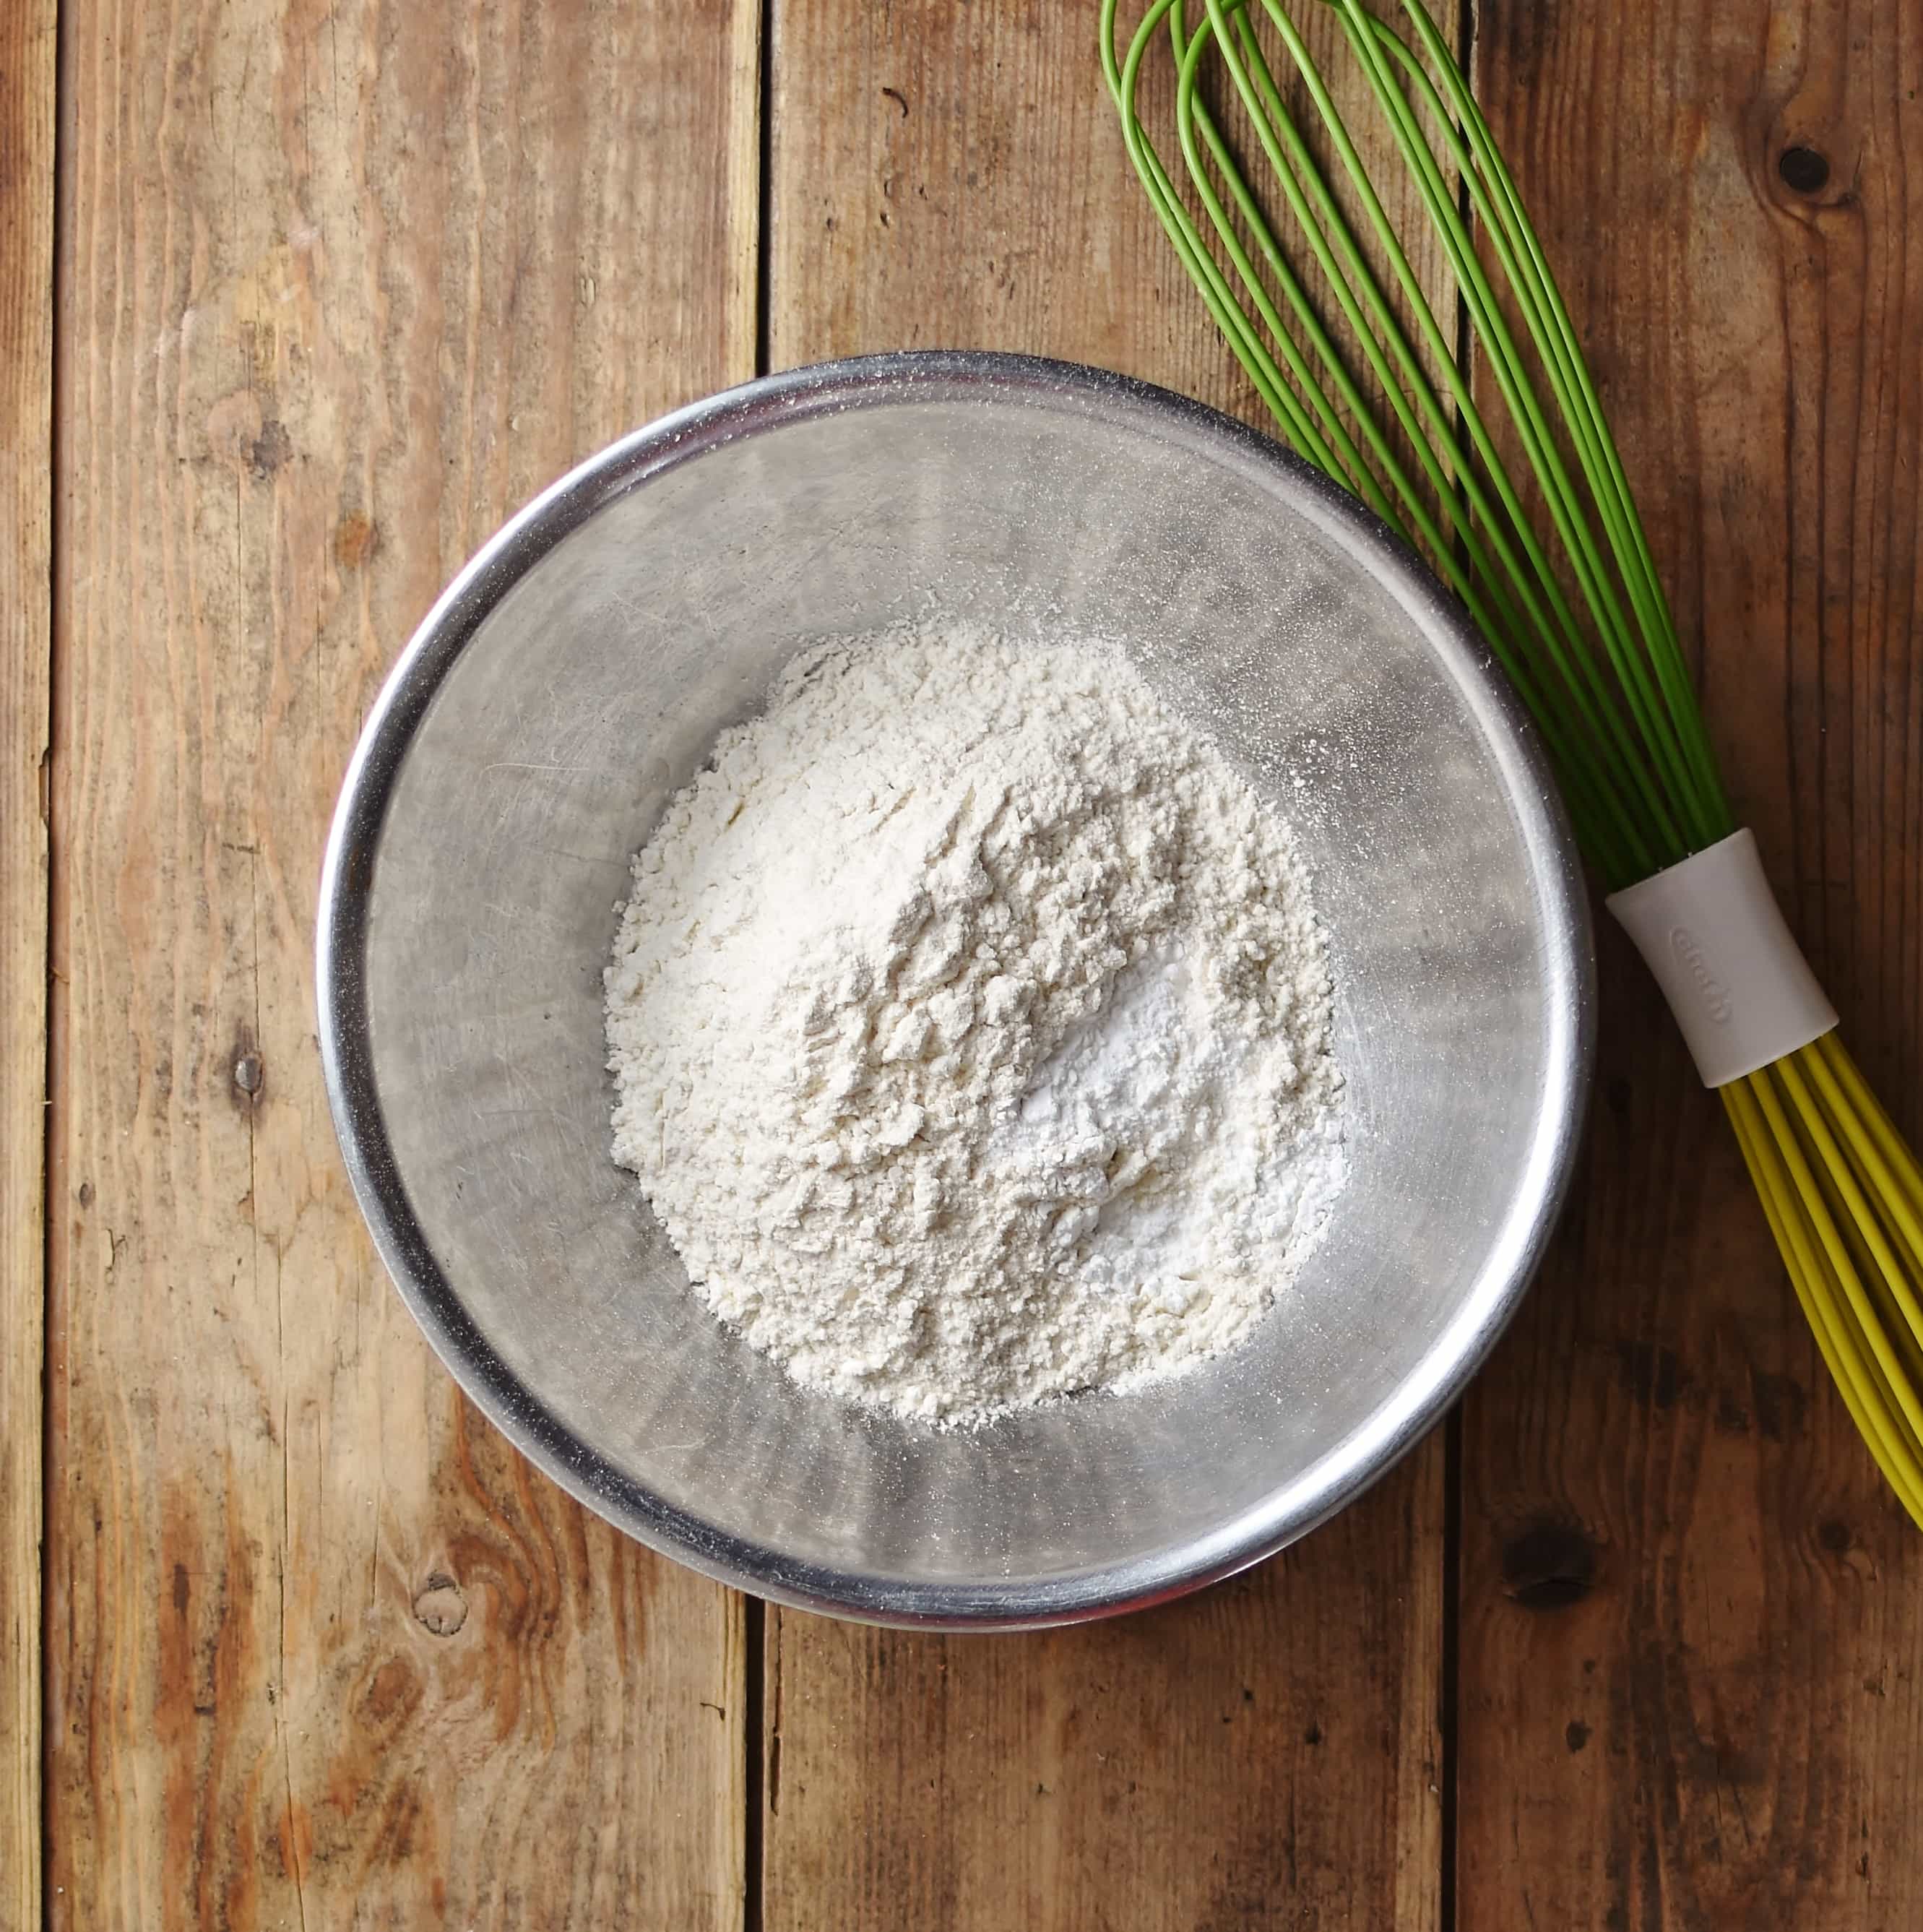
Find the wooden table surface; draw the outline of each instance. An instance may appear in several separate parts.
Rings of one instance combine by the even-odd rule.
[[[1880,1485],[1820,1366],[1720,1120],[1625,946],[1605,933],[1603,1059],[1575,1204],[1529,1304],[1456,1415],[1360,1504],[1277,1560],[1189,1602],[1106,1626],[1018,1639],[889,1634],[760,1607],[631,1545],[536,1475],[454,1392],[375,1264],[338,1166],[317,1067],[310,957],[322,836],[350,745],[384,670],[447,577],[516,505],[617,431],[757,370],[901,344],[1022,348],[1112,365],[1251,414],[1251,400],[1142,202],[1100,84],[1090,0],[726,0],[669,9],[609,0],[58,0],[0,6],[0,1928],[746,1928],[747,1932],[1290,1927],[1905,1932],[1923,1922],[1923,1544]],[[1914,1135],[1923,1062],[1923,26],[1914,0],[1486,0],[1457,28],[1589,345],[1738,794],[1865,1062]]]

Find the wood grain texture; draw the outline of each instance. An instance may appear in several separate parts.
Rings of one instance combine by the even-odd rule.
[[[0,1932],[38,1932],[41,1922],[40,1768],[40,1601],[47,889],[46,768],[50,722],[51,526],[50,448],[52,376],[56,52],[55,0],[26,0],[0,13]]]
[[[1923,1864],[1910,1774],[1923,1755],[1923,1546],[1880,1481],[1824,1376],[1714,1100],[1696,1085],[1656,994],[1614,932],[1603,934],[1604,1057],[1586,1160],[1556,1256],[1466,1409],[1458,1867],[1462,1924],[1725,1932],[1866,1932],[1923,1922]],[[1480,8],[1479,86],[1590,348],[1686,638],[1697,643],[1706,706],[1732,787],[1859,1051],[1913,1136],[1923,1048],[1919,976],[1923,506],[1923,44],[1913,4],[1697,3],[1565,8],[1507,0]]]
[[[1436,1925],[1441,1851],[1436,1720],[1440,1606],[1439,1456],[1426,1448],[1407,1468],[1324,1530],[1252,1573],[1182,1604],[1096,1626],[1030,1636],[946,1637],[861,1629],[790,1612],[769,1611],[768,1760],[765,1774],[764,1924],[776,1928],[1021,1928],[1234,1932],[1261,1927]]]
[[[763,1913],[768,1932],[894,1927],[1210,1928],[1358,1923],[1423,1932],[1439,1915],[1442,1442],[1435,1438],[1357,1508],[1279,1560],[1200,1598],[1112,1625],[1030,1636],[958,1639],[856,1630],[770,1610]],[[1254,416],[1251,393],[1174,260],[1128,166],[1096,66],[1095,6],[1023,8],[777,0],[774,12],[769,340],[773,366],[903,345],[1017,348],[1110,365]]]
[[[315,1054],[311,921],[323,832],[349,751],[380,675],[446,578],[512,507],[612,434],[752,369],[758,126],[752,1],[668,15],[604,0],[445,10],[312,0],[70,0],[59,421],[53,911],[58,1082],[50,1168],[48,1894],[55,1928],[738,1926],[743,1891],[745,1658],[738,1603],[618,1536],[538,1477],[458,1398],[373,1261],[337,1160]]]

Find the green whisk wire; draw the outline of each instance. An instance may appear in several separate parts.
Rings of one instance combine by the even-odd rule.
[[[1102,61],[1130,158],[1184,266],[1286,440],[1426,554],[1462,598],[1541,728],[1585,849],[1612,886],[1629,883],[1724,836],[1733,824],[1648,546],[1566,313],[1505,168],[1434,23],[1418,4],[1407,7],[1420,54],[1354,0],[1324,0],[1364,74],[1453,272],[1547,515],[1548,536],[1539,532],[1307,44],[1281,0],[1205,0],[1192,27],[1182,0],[1156,0],[1120,52],[1114,0],[1102,13]],[[1201,77],[1216,55],[1376,392],[1366,397],[1202,94]],[[1175,117],[1184,166],[1208,225],[1198,223],[1136,111],[1144,61],[1162,32],[1175,59]],[[1294,70],[1388,275],[1385,287],[1283,94],[1250,17],[1258,5]],[[1573,472],[1456,199],[1456,178],[1466,182],[1528,339],[1538,344],[1550,402],[1570,430]],[[1573,578],[1586,622],[1564,585]]]
[[[1534,633],[1547,636],[1566,680],[1570,656],[1584,650],[1570,611],[1521,517],[1521,508],[1420,285],[1306,47],[1283,14],[1278,28],[1390,262],[1394,277],[1499,493],[1505,515],[1496,516],[1418,356],[1408,343],[1286,109],[1239,3],[1225,8],[1210,2],[1211,27],[1294,213],[1397,418],[1438,492],[1447,490],[1441,472],[1452,470],[1473,514],[1456,525],[1470,574],[1467,585],[1397,470],[1390,472],[1432,557],[1438,560],[1498,651],[1521,694],[1543,724],[1578,822],[1594,817],[1593,798],[1612,789],[1609,773],[1598,781],[1584,760],[1568,754],[1571,727],[1537,686],[1517,642]],[[1619,753],[1632,752],[1592,671],[1586,682],[1569,678],[1577,719],[1587,734],[1614,736]],[[1273,262],[1285,261],[1211,123],[1211,148],[1234,183],[1238,202],[1252,211],[1264,254]],[[1382,344],[1387,344],[1442,452],[1439,458],[1412,419],[1408,399],[1384,364]],[[1178,119],[1197,118],[1192,81],[1206,37],[1197,34],[1183,63],[1191,83],[1178,97]],[[1308,298],[1292,277],[1283,284],[1305,327],[1321,334]],[[1515,555],[1507,532],[1520,526],[1532,566],[1526,572]],[[1380,343],[1357,311],[1359,291],[1382,338]],[[1318,224],[1302,204],[1297,173],[1313,196]],[[1233,52],[1222,22],[1234,12],[1240,46]],[[1643,799],[1660,816],[1662,804],[1645,778]],[[1353,410],[1364,408],[1352,385],[1344,385],[1344,401]],[[1486,530],[1502,568],[1493,568],[1483,544]],[[1545,588],[1558,620],[1553,624],[1538,590]],[[1290,163],[1275,151],[1278,134],[1287,141]],[[1203,193],[1213,214],[1220,205]],[[1333,370],[1340,364],[1324,350]]]
[[[1123,51],[1117,43],[1118,0],[1102,0],[1100,58],[1130,158],[1186,272],[1285,440],[1424,555],[1458,596],[1539,727],[1581,845],[1609,891],[1625,888],[1726,838],[1736,826],[1646,532],[1567,307],[1490,127],[1438,27],[1419,0],[1400,0],[1407,38],[1359,0],[1297,0],[1334,23],[1444,262],[1520,466],[1505,460],[1481,401],[1286,0],[1151,0]],[[1719,1090],[1799,1304],[1853,1421],[1904,1508],[1923,1526],[1923,1169],[1832,1031]],[[1173,123],[1192,205],[1143,125],[1138,99],[1148,56],[1165,39],[1173,63]],[[1244,172],[1222,112],[1239,113],[1304,247],[1292,254]],[[1292,106],[1264,37],[1283,56],[1302,105]],[[1227,83],[1212,108],[1203,82],[1218,69]]]

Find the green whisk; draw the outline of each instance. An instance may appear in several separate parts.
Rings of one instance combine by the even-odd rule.
[[[1706,1082],[1720,1091],[1801,1306],[1855,1424],[1913,1520],[1923,1516],[1923,1170],[1839,1041],[1835,1018],[1790,938],[1723,786],[1627,478],[1566,308],[1492,134],[1446,42],[1419,0],[1402,0],[1405,34],[1350,0],[1321,2],[1422,206],[1501,406],[1480,404],[1348,132],[1329,81],[1283,0],[1154,0],[1122,47],[1114,0],[1103,0],[1101,58],[1129,154],[1186,270],[1287,441],[1423,552],[1460,598],[1539,725],[1583,850],[1670,998]],[[1168,54],[1183,187],[1150,139],[1137,106],[1144,70],[1159,46]],[[1237,149],[1266,162],[1272,194],[1256,196]],[[1513,467],[1490,432],[1492,414],[1522,458]]]

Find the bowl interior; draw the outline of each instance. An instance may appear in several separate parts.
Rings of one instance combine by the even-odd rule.
[[[379,1124],[398,1179],[383,1205],[432,1259],[411,1298],[470,1387],[566,1481],[649,1540],[758,1588],[873,1615],[1030,1619],[1130,1600],[1251,1559],[1336,1508],[1434,1419],[1513,1304],[1560,1186],[1581,1084],[1587,942],[1558,822],[1508,706],[1420,578],[1321,486],[1205,414],[1132,389],[1036,381],[997,387],[958,379],[790,391],[778,410],[692,429],[568,498],[571,529],[524,571],[498,560],[465,592],[478,627],[442,662],[393,777],[378,832],[344,867],[364,886],[365,1077],[352,1112]],[[931,608],[991,620],[1012,634],[1112,639],[1216,740],[1294,826],[1330,934],[1349,1092],[1352,1176],[1328,1239],[1248,1347],[1188,1378],[1123,1398],[1084,1399],[955,1434],[844,1410],[794,1387],[701,1308],[630,1176],[611,1162],[600,988],[632,854],[724,725],[752,715],[786,658],[822,634],[865,630]]]

